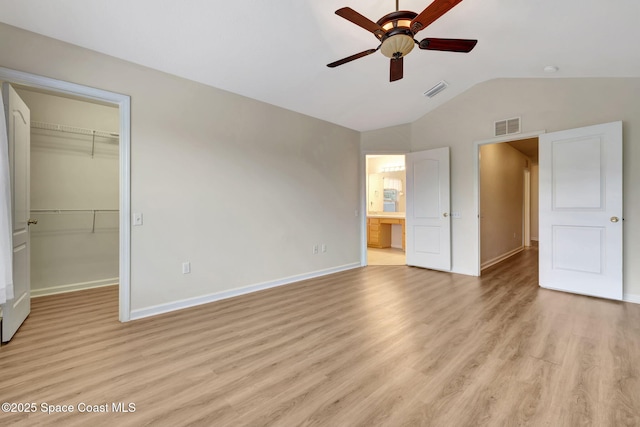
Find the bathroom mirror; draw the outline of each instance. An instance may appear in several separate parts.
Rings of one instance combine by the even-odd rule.
[[[405,155],[366,155],[366,160],[367,186],[366,193],[367,215],[377,215],[402,216],[405,212],[406,206],[405,190],[406,186]]]

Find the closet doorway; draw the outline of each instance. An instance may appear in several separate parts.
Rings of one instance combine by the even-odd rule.
[[[30,218],[36,222],[30,228],[31,241],[30,260],[31,296],[35,297],[119,284],[119,112],[118,107],[16,86],[16,91],[31,111],[31,151],[30,195],[31,199]]]
[[[80,128],[79,132],[91,131],[91,148],[95,160],[98,142],[97,137],[94,141],[94,131],[108,130],[108,134],[95,136],[112,137],[116,139],[118,172],[115,212],[103,212],[107,215],[115,215],[118,219],[111,219],[111,223],[101,222],[108,227],[117,228],[117,274],[113,277],[68,283],[67,291],[104,284],[115,278],[118,282],[119,308],[119,321],[125,322],[130,320],[131,240],[131,158],[130,154],[131,104],[129,96],[100,89],[0,67],[0,82],[7,82],[19,89],[50,95],[86,103],[85,105],[94,105],[112,108],[119,115],[115,132],[110,129],[88,128]],[[103,209],[96,207],[83,206],[77,210],[91,210],[90,216],[91,226],[88,232],[94,234],[100,225],[99,210],[112,211],[111,207]],[[71,209],[59,207],[44,207],[43,209]],[[33,209],[39,209],[39,206],[32,205]]]

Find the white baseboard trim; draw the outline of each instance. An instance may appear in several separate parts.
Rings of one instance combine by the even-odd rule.
[[[72,292],[88,289],[107,286],[116,285],[119,283],[119,278],[115,277],[101,280],[54,286],[38,289],[31,289],[31,296],[32,298],[63,293]]]
[[[242,295],[258,291],[306,280],[357,268],[362,268],[360,262],[358,262],[311,272],[247,286],[226,291],[219,292],[172,302],[134,310],[131,311],[130,320],[135,320],[196,306]]]
[[[633,303],[640,304],[640,295],[636,294],[631,294],[625,293],[623,296],[623,301]]]
[[[524,250],[524,246],[515,249],[485,262],[481,265],[481,270],[483,270],[496,264],[502,261],[523,251]]]

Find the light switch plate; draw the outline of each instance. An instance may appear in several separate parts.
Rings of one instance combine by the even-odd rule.
[[[133,225],[135,226],[139,226],[143,225],[143,214],[141,213],[133,213]]]

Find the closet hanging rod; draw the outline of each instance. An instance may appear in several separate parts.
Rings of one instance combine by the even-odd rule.
[[[102,130],[97,130],[66,125],[63,125],[50,123],[35,121],[31,121],[31,128],[36,129],[55,131],[84,135],[89,136],[95,136],[107,138],[111,138],[115,139],[119,138],[119,134],[117,132],[113,132]]]

